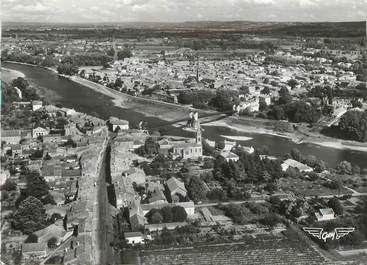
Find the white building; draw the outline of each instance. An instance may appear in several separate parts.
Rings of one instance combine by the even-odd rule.
[[[39,127],[35,128],[34,128],[32,132],[33,139],[34,138],[36,138],[40,136],[44,136],[49,134],[49,130],[45,128]]]
[[[32,101],[32,110],[35,111],[41,108],[42,108],[43,104],[42,105],[42,101]]]
[[[174,205],[176,206],[180,206],[184,208],[188,216],[190,216],[194,215],[195,211],[195,206],[193,201],[190,201],[186,202],[179,202]]]
[[[239,160],[239,156],[233,153],[234,152],[226,151],[222,151],[220,155],[224,158],[225,158],[227,162],[231,161],[233,162],[237,162]]]
[[[126,240],[128,244],[133,245],[140,244],[144,244],[144,235],[140,232],[124,232],[125,240]]]
[[[113,117],[112,116],[109,120],[109,121],[112,126],[112,130],[115,131],[118,127],[119,129],[120,130],[128,130],[129,128],[129,122],[125,120],[121,120],[117,118]]]
[[[316,212],[315,215],[317,219],[317,221],[326,221],[335,219],[335,214],[332,208],[322,208],[324,209],[319,209],[319,212]]]
[[[249,154],[250,154],[254,153],[255,149],[251,146],[252,147],[242,146],[241,149]]]
[[[286,159],[281,165],[283,171],[285,171],[290,167],[296,168],[301,172],[312,172],[313,170],[312,168],[304,164],[292,159]]]

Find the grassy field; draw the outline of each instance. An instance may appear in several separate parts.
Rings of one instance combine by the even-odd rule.
[[[353,193],[350,190],[343,188],[339,191],[338,189],[332,189],[328,188],[323,185],[324,180],[320,180],[310,181],[305,179],[297,178],[298,179],[290,178],[282,178],[279,182],[279,187],[285,192],[291,191],[297,195],[306,196],[314,196],[319,195],[317,196],[327,195],[334,194],[332,195],[345,194],[349,194]]]
[[[291,237],[287,236],[276,237],[272,236],[259,236],[255,238],[249,238],[246,240],[236,243],[209,245],[198,247],[175,249],[153,250],[140,251],[140,265],[160,264],[161,265],[177,265],[181,264],[196,265],[203,265],[248,264],[254,265],[258,264],[265,265],[286,264],[299,265],[303,264],[307,265],[318,264],[334,264],[329,262],[316,251],[301,240],[294,234]]]

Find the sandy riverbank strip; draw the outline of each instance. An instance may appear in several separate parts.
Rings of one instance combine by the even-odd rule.
[[[96,83],[78,76],[63,76],[73,81],[112,98],[114,105],[118,107],[131,109],[144,115],[150,117],[155,117],[167,121],[175,121],[188,118],[189,117],[189,113],[192,108],[185,106],[147,98],[138,97],[126,94]],[[198,110],[200,114],[210,114],[215,112],[209,111]]]
[[[172,104],[156,100],[142,98],[133,96],[111,89],[107,87],[82,78],[77,76],[67,77],[73,81],[89,88],[99,93],[101,93],[112,98],[114,105],[118,107],[131,109],[144,115],[150,117],[155,117],[167,121],[173,121],[186,118],[190,112],[189,108],[175,104]]]
[[[82,78],[78,76],[69,76],[58,74],[57,70],[53,68],[40,66],[31,64],[18,62],[8,61],[10,63],[19,64],[42,68],[50,71],[60,76],[68,79],[91,89],[95,91],[103,94],[111,98],[112,101],[115,106],[126,109],[132,109],[137,112],[149,117],[155,117],[165,121],[174,121],[187,118],[190,111],[189,107],[161,101],[132,96],[109,88],[100,84],[95,83],[89,80]],[[47,97],[46,92],[39,88],[35,87],[44,97]],[[22,78],[26,76],[18,71],[14,71],[22,74]],[[205,111],[201,111],[199,112],[206,113]],[[12,71],[14,70],[8,69]],[[53,95],[54,97],[57,95]]]
[[[15,70],[3,67],[1,67],[1,80],[4,82],[9,83],[14,79],[18,78],[19,77],[25,78],[25,76],[22,72]]]
[[[361,143],[353,141],[347,141],[339,139],[332,138],[325,136],[321,135],[317,138],[312,136],[308,137],[304,135],[298,135],[295,133],[289,133],[275,132],[277,131],[247,125],[236,123],[234,119],[228,118],[220,120],[211,122],[203,125],[204,126],[220,126],[228,128],[234,130],[238,132],[249,133],[256,133],[263,134],[272,135],[289,139],[294,142],[298,144],[305,143],[315,144],[321,146],[338,149],[347,149],[364,152],[367,152],[367,143]]]

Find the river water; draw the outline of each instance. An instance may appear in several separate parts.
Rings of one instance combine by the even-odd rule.
[[[31,66],[11,63],[3,63],[4,67],[22,72],[30,83],[40,89],[45,99],[50,103],[55,104],[59,103],[65,107],[76,109],[78,111],[97,116],[104,119],[107,119],[112,116],[127,120],[132,124],[136,124],[140,120],[144,120],[148,122],[148,127],[157,127],[164,126],[165,132],[172,135],[180,135],[187,136],[187,132],[169,125],[164,125],[168,122],[152,117],[147,117],[140,113],[136,112],[132,109],[125,109],[115,106],[112,102],[111,98],[79,84],[59,76],[53,72],[45,69]],[[272,155],[282,156],[290,152],[292,148],[297,148],[305,155],[313,155],[320,159],[325,161],[328,166],[334,167],[341,161],[346,160],[363,168],[367,168],[367,152],[363,152],[350,150],[342,150],[304,143],[302,144],[297,144],[288,139],[282,137],[264,134],[244,133],[237,132],[225,127],[210,127],[206,126],[203,134],[206,139],[215,140],[223,139],[221,135],[232,136],[244,136],[251,137],[251,140],[243,141],[236,141],[243,145],[257,147],[266,146]]]

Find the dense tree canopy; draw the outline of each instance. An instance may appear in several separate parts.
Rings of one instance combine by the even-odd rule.
[[[343,207],[338,198],[334,197],[335,198],[331,198],[328,202],[328,206],[334,210],[334,212],[338,215],[342,215],[343,213]]]
[[[293,89],[298,85],[298,81],[294,79],[291,79],[287,82],[288,84],[291,88],[292,89]]]
[[[183,91],[179,94],[177,99],[180,104],[192,104],[194,108],[196,108],[205,109],[209,107],[208,104],[210,101],[215,95],[213,92],[206,90],[198,90],[196,91]]]
[[[98,53],[90,53],[86,54],[78,54],[71,56],[65,57],[62,62],[67,62],[72,64],[76,66],[101,66],[105,65],[113,59],[111,57],[104,54]]]
[[[123,60],[123,59],[132,57],[132,53],[130,49],[128,48],[124,48],[124,49],[120,51],[119,50],[117,54],[118,60]]]
[[[157,211],[153,213],[151,217],[151,223],[155,224],[162,223],[163,219],[162,215],[160,214],[161,213]]]
[[[25,241],[25,243],[38,243],[38,237],[37,235],[32,233],[32,234],[29,235]]]
[[[15,182],[8,178],[9,179],[6,179],[5,183],[1,186],[1,190],[7,191],[11,191],[16,190],[17,186],[17,184]]]
[[[140,153],[144,155],[149,155],[158,154],[159,146],[159,145],[156,140],[156,139],[152,137],[148,137],[145,141],[144,146],[142,146],[139,150]]]
[[[173,208],[172,206],[172,211],[173,221],[176,222],[181,222],[186,221],[187,217],[187,214],[184,208],[180,206],[174,206]]]
[[[209,105],[213,107],[219,111],[230,111],[233,109],[233,105],[238,103],[239,99],[238,98],[238,92],[239,91],[217,89],[215,97],[213,97],[209,103]]]
[[[17,201],[17,203],[19,203],[23,200],[30,196],[32,196],[36,198],[45,204],[50,203],[54,203],[53,197],[49,194],[49,187],[44,179],[38,172],[26,171],[25,174],[26,181],[27,185],[26,188],[21,190],[21,193]]]
[[[249,219],[248,217],[250,213],[249,209],[248,209],[242,205],[234,204],[230,204],[228,205],[219,207],[223,210],[224,210],[226,216],[230,217],[233,221],[233,222],[237,224],[242,224],[240,225],[247,223]]]
[[[2,115],[10,113],[12,110],[13,109],[12,102],[16,101],[20,101],[20,99],[15,89],[11,86],[4,82],[1,82],[1,100],[2,98],[1,109]]]
[[[291,102],[292,100],[292,98],[290,94],[288,89],[284,87],[282,87],[279,91],[279,101],[278,99],[279,104],[287,104]]]
[[[58,73],[61,74],[68,75],[70,76],[75,74],[78,73],[78,67],[75,65],[71,63],[61,63],[57,68]]]
[[[47,224],[47,215],[45,214],[45,210],[41,201],[36,198],[32,196],[29,196],[21,202],[13,217],[13,227],[27,234],[30,234],[34,232],[44,228]]]
[[[204,182],[197,176],[192,176],[187,186],[188,194],[189,192],[189,197],[196,203],[201,201],[205,199],[206,195],[206,187]]]
[[[297,123],[302,122],[313,123],[317,121],[320,117],[321,113],[314,108],[310,103],[308,103],[301,101],[297,101],[286,105],[286,113],[289,121]]]
[[[169,223],[173,221],[173,218],[172,211],[171,207],[167,206],[163,207],[160,211],[160,212],[163,218],[163,222],[165,223]]]
[[[346,112],[341,118],[339,122],[338,128],[343,135],[345,137],[352,140],[358,140],[356,141],[366,142],[367,140],[367,113],[366,111],[362,112],[362,111],[351,110],[351,111]]]
[[[186,220],[187,216],[187,214],[184,208],[180,206],[176,206],[170,207],[171,206],[167,206],[160,209],[153,209],[149,211],[146,215],[147,218],[149,223],[160,223],[165,222],[163,223],[174,222],[182,222]]]
[[[273,186],[268,186],[273,192],[277,187],[273,185],[277,179],[283,176],[283,173],[280,165],[280,161],[277,160],[261,159],[258,153],[249,154],[240,149],[235,151],[239,156],[239,161],[235,162],[227,162],[223,157],[219,156],[215,159],[213,173],[214,179],[220,183],[228,196],[229,197],[235,199],[244,199],[248,198],[248,194],[246,191],[246,187],[248,183],[257,184],[270,184]],[[209,193],[212,198],[213,194]]]

